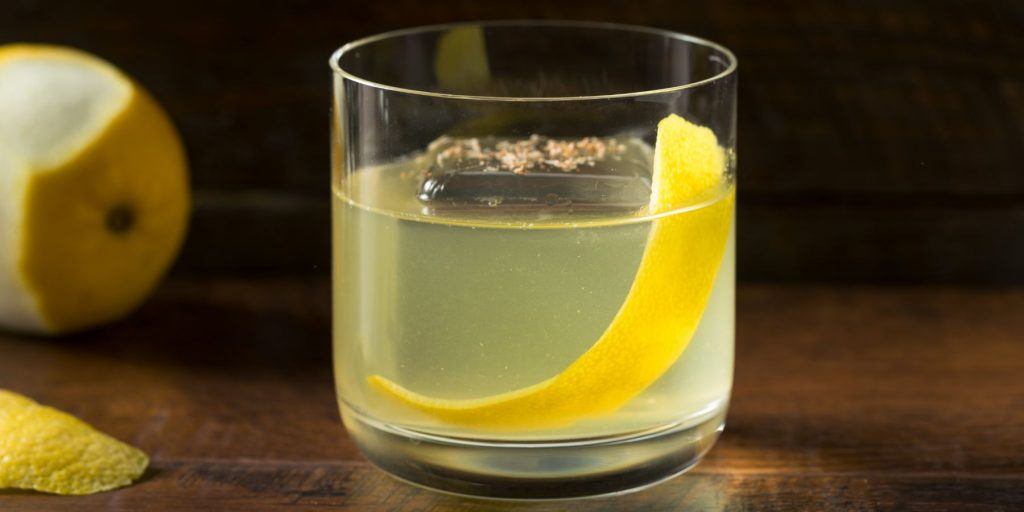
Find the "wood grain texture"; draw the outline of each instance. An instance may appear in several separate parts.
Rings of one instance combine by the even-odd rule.
[[[443,496],[396,482],[367,464],[344,434],[336,410],[331,379],[328,284],[324,279],[290,280],[189,279],[172,281],[134,317],[118,325],[66,339],[48,340],[0,333],[0,387],[13,389],[70,412],[117,437],[141,447],[152,456],[152,467],[142,482],[122,490],[78,499],[13,492],[0,493],[0,511],[349,510],[353,511],[760,510],[889,510],[1014,511],[1024,507],[1024,344],[1024,291],[941,288],[870,288],[750,286],[740,287],[736,382],[726,433],[704,462],[687,475],[643,492],[607,499],[532,505],[490,503]]]
[[[1007,256],[999,240],[1017,252],[1024,243],[1024,172],[1024,3],[995,0],[872,0],[857,2],[810,1],[688,0],[478,2],[469,0],[342,2],[307,0],[261,3],[259,7],[223,1],[183,0],[173,2],[12,0],[0,15],[0,42],[23,40],[72,44],[100,54],[126,69],[161,99],[185,136],[200,204],[180,272],[274,271],[326,272],[329,74],[325,59],[341,43],[384,30],[447,21],[504,18],[576,18],[651,25],[710,37],[734,49],[740,58],[740,253],[761,254],[764,260],[741,260],[740,274],[747,279],[948,282],[1024,281],[1024,258]],[[983,243],[968,249],[950,232],[973,232]],[[972,250],[945,267],[923,263]],[[863,247],[875,247],[874,258],[846,258]],[[824,228],[804,220],[821,214],[833,220]],[[239,222],[268,227],[277,235],[266,237]],[[927,221],[901,223],[927,209]],[[1005,215],[1012,220],[993,224],[989,218]],[[828,245],[815,242],[832,234]]]

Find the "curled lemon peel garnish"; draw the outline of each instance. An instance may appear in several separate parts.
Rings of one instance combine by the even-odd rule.
[[[701,319],[723,256],[733,216],[734,189],[730,187],[722,198],[692,211],[655,218],[634,282],[622,306],[599,340],[558,375],[525,388],[476,399],[449,399],[430,397],[407,389],[379,374],[368,377],[369,384],[382,393],[448,424],[488,430],[520,430],[563,427],[582,419],[612,413],[650,386],[670,368],[687,347]],[[682,206],[712,199],[725,188],[725,154],[712,131],[673,114],[659,123],[649,212],[655,214],[670,212]]]

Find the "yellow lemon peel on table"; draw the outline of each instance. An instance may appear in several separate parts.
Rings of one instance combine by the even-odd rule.
[[[91,494],[129,485],[142,475],[148,464],[148,457],[141,451],[96,430],[79,419],[15,393],[0,389],[0,488],[14,488],[69,495]]]
[[[421,395],[377,374],[368,377],[370,384],[384,394],[450,424],[489,430],[522,430],[567,426],[578,420],[613,412],[650,386],[677,360],[689,343],[699,323],[723,257],[733,215],[734,189],[730,187],[723,198],[691,211],[655,218],[634,282],[616,316],[596,343],[558,375],[531,386],[479,399],[446,399]],[[726,157],[713,132],[673,114],[659,123],[655,155],[650,214],[668,213],[682,206],[712,200],[725,189]]]
[[[0,46],[0,249],[0,326],[23,331],[50,334],[74,331],[106,323],[128,314],[152,291],[173,260],[184,238],[189,210],[187,165],[181,141],[166,114],[145,90],[113,66],[95,56],[69,48],[45,45],[12,44]]]

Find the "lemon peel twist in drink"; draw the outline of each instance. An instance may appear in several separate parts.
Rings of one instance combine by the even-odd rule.
[[[687,347],[699,323],[720,266],[732,221],[735,189],[729,188],[724,198],[685,213],[665,215],[654,220],[634,282],[622,306],[601,337],[587,351],[556,376],[527,387],[487,397],[472,399],[448,399],[426,396],[407,389],[381,375],[367,377],[370,384],[384,394],[447,423],[487,430],[517,430],[555,428],[570,425],[579,420],[614,412],[651,385],[670,368]],[[726,187],[726,156],[712,131],[673,114],[659,122],[649,214],[667,214],[682,206],[713,200]]]

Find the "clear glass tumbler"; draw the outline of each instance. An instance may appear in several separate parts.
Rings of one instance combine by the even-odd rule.
[[[694,466],[711,447],[723,427],[732,381],[734,325],[734,243],[736,59],[725,47],[691,36],[654,29],[607,24],[564,22],[484,22],[425,27],[382,34],[345,45],[334,54],[333,165],[334,362],[340,409],[349,433],[370,460],[399,479],[463,495],[524,499],[562,498],[621,492],[660,481]]]

